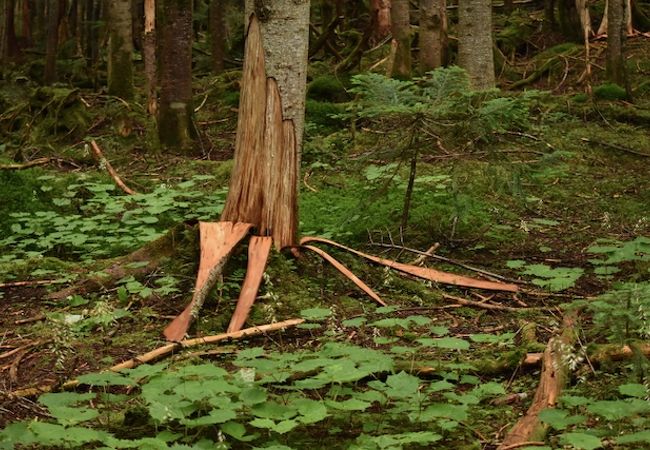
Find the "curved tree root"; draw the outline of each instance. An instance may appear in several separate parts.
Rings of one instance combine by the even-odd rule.
[[[185,240],[184,232],[197,228],[184,222],[173,227],[164,235],[129,254],[105,261],[104,269],[99,273],[91,273],[68,287],[49,294],[46,298],[50,300],[61,300],[76,294],[81,295],[91,292],[112,287],[120,280],[127,276],[143,277],[158,268],[162,260],[173,255],[178,245]],[[142,263],[142,265],[136,265],[132,263]]]

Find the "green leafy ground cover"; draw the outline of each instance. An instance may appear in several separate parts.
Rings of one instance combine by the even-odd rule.
[[[485,301],[470,292],[404,279],[344,254],[332,252],[391,303],[389,308],[376,308],[330,268],[307,256],[297,260],[277,253],[271,259],[250,323],[259,324],[301,315],[309,321],[300,328],[190,354],[182,353],[168,361],[114,374],[100,370],[160,344],[160,331],[189,298],[197,259],[195,247],[182,249],[147,278],[125,277],[115,288],[54,301],[45,299],[49,287],[23,287],[0,290],[2,350],[36,340],[15,366],[15,375],[2,378],[0,448],[347,448],[370,449],[425,448],[494,448],[526,407],[539,377],[538,369],[518,367],[526,351],[540,351],[549,337],[559,332],[563,310],[581,307],[577,346],[563,351],[573,376],[559,408],[541,414],[550,431],[544,448],[646,448],[649,444],[648,361],[638,350],[631,359],[590,364],[588,353],[601,344],[640,346],[650,335],[650,179],[645,158],[598,142],[647,152],[648,137],[643,126],[623,121],[617,102],[584,103],[538,91],[518,95],[497,91],[478,94],[467,90],[463,73],[453,68],[407,84],[368,74],[352,79],[348,96],[332,98],[316,90],[328,108],[311,105],[308,117],[300,208],[301,233],[327,237],[406,261],[416,257],[402,250],[375,246],[371,243],[426,249],[440,242],[438,253],[531,284],[518,298],[500,294],[488,300],[502,305],[544,308],[519,311],[490,311],[455,305],[445,294]],[[217,219],[227,190],[228,161],[199,161],[147,152],[147,133],[100,140],[110,160],[143,193],[128,197],[116,189],[103,171],[91,168],[83,147],[57,142],[57,155],[76,161],[79,167],[37,168],[19,172],[2,172],[0,282],[36,279],[70,280],[83,276],[84,269],[101,270],[103,260],[133,251],[181,221]],[[193,333],[216,334],[226,327],[244,275],[245,250],[234,256]],[[75,391],[44,394],[34,402],[9,396],[15,389],[59,383],[74,377],[83,384]],[[205,131],[214,142],[226,142],[233,118],[219,109],[200,113],[199,122],[215,115],[226,120]],[[8,158],[39,137],[13,134],[17,128],[2,128],[10,139],[2,154]],[[406,229],[400,230],[414,160],[416,164]],[[77,94],[54,92],[62,109]],[[141,116],[124,112],[124,122],[147,123]],[[12,371],[11,359],[0,361],[3,375]],[[133,162],[123,154],[123,145],[133,146]],[[454,265],[434,263],[437,268],[465,272]],[[522,337],[532,327],[533,339]],[[634,108],[644,110],[642,97]],[[105,108],[123,108],[108,101]],[[37,318],[21,325],[17,319]]]

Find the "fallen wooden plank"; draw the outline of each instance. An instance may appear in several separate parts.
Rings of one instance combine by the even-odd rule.
[[[312,242],[322,243],[342,249],[369,260],[407,274],[431,281],[440,283],[473,288],[498,291],[518,292],[520,287],[514,284],[497,282],[480,280],[460,275],[444,272],[429,268],[409,265],[378,257],[364,253],[325,238],[313,237],[303,237],[300,242],[303,245]]]
[[[200,222],[199,226],[200,234],[200,248],[201,254],[200,261],[193,298],[182,313],[177,316],[167,327],[163,332],[168,341],[179,341],[184,338],[190,325],[197,315],[210,290],[220,274],[229,256],[238,243],[248,234],[252,225],[247,223],[217,222]]]
[[[340,262],[320,248],[308,245],[303,245],[302,247],[315,253],[328,262],[341,273],[353,282],[358,287],[379,304],[386,307],[388,305],[364,282]]]
[[[251,308],[255,301],[263,276],[273,240],[271,236],[253,236],[250,241],[248,252],[248,265],[245,278],[236,307],[227,330],[228,333],[239,331],[243,326],[249,315]]]

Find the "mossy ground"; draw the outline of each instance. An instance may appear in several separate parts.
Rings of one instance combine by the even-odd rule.
[[[650,99],[635,71],[636,105],[610,100],[576,99],[573,94],[554,98],[526,133],[492,136],[469,147],[448,143],[446,153],[431,147],[418,163],[416,181],[407,229],[399,230],[409,164],[398,165],[380,176],[368,169],[394,163],[373,145],[376,130],[352,129],[331,114],[344,111],[347,96],[332,97],[336,79],[323,79],[311,90],[300,199],[300,229],[303,234],[327,236],[371,252],[406,261],[414,259],[403,247],[424,250],[439,242],[439,254],[512,278],[530,279],[507,264],[511,260],[586,270],[579,282],[558,295],[535,288],[516,298],[501,293],[490,299],[508,305],[553,308],[516,313],[484,310],[453,304],[443,293],[486,301],[480,294],[409,280],[337,251],[331,251],[397,309],[388,316],[399,319],[418,313],[451,330],[451,335],[519,333],[522,321],[536,324],[538,342],[544,343],[562,322],[557,307],[576,298],[593,297],[608,290],[617,280],[649,281],[648,262],[622,264],[622,271],[610,277],[596,275],[587,248],[602,238],[626,241],[650,234],[650,174],[647,157],[626,150],[647,153],[650,143],[644,123]],[[0,392],[61,382],[104,367],[161,345],[160,331],[187,303],[193,284],[196,257],[194,247],[179,255],[141,284],[155,288],[155,280],[171,273],[177,280],[177,292],[140,297],[136,291],[105,290],[79,299],[50,303],[45,296],[52,287],[17,287],[0,290],[0,302],[5,308],[0,321],[2,350],[36,342],[16,363],[15,376],[3,378]],[[199,174],[213,177],[196,185],[193,196],[227,188],[236,114],[231,109],[236,93],[231,79],[225,76],[218,83],[199,86],[209,97],[196,117],[202,134],[195,159],[161,154],[150,141],[149,121],[139,108],[88,95],[85,99],[102,108],[94,111],[88,135],[101,139],[106,155],[128,182],[144,193],[162,185],[176,186]],[[376,320],[374,305],[330,267],[307,253],[297,260],[286,254],[273,254],[265,281],[249,322],[259,324],[293,317],[306,308],[331,308],[332,316],[322,327],[244,341],[233,349],[254,345],[290,350],[316,346],[330,338],[390,352],[395,342],[406,348],[427,330],[418,328],[345,326],[344,320],[359,317]],[[0,171],[0,231],[11,234],[11,213],[49,211],[71,214],[76,206],[56,206],[53,202],[85,173],[85,182],[112,183],[102,170],[96,171],[82,145],[60,139],[49,153],[75,162],[76,166],[38,168],[17,172]],[[245,246],[232,257],[222,281],[204,307],[193,334],[217,334],[226,328],[244,275]],[[524,408],[525,403],[481,409],[464,431],[447,443],[450,448],[476,448],[483,435],[490,449]],[[43,276],[77,276],[84,266],[75,255],[55,251],[19,264],[10,262],[0,265],[0,282]],[[428,364],[445,371],[445,363],[479,362],[489,350],[494,356],[511,354],[509,349],[476,346],[466,353],[438,349],[403,357],[414,369]],[[87,316],[98,302],[107,302],[114,309],[128,309],[129,315],[80,331],[62,325],[61,317]],[[511,392],[530,392],[538,374],[517,369],[517,364],[491,377],[470,370],[471,375],[503,382]],[[573,388],[586,395],[608,397],[604,390],[612,376],[579,372],[588,382]],[[1,424],[44,413],[22,402],[1,402],[8,412]],[[11,159],[33,142],[6,130],[12,137],[3,153]],[[648,47],[634,42],[632,48],[642,72]],[[633,379],[637,374],[626,366],[615,366],[616,377]],[[118,123],[107,120],[103,110],[121,110],[125,119]],[[562,72],[547,78],[549,88],[561,81]],[[450,264],[434,265],[445,270],[461,270]],[[392,251],[372,245],[378,243],[395,245]],[[7,374],[12,368],[10,359],[0,369]],[[582,331],[589,338],[588,321]]]

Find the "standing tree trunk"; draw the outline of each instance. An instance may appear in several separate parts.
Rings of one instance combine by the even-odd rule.
[[[372,10],[372,18],[374,27],[373,42],[379,42],[391,33],[391,0],[372,0],[371,4]]]
[[[23,0],[22,5],[22,25],[21,36],[24,42],[24,46],[31,47],[33,43],[32,36],[32,27],[31,23],[32,15],[32,9],[29,1]]]
[[[458,65],[467,71],[474,89],[483,90],[495,87],[494,59],[492,37],[492,9],[490,0],[459,0],[459,17],[458,36],[459,42]]]
[[[393,36],[392,46],[391,63],[389,69],[389,76],[402,79],[407,79],[411,77],[412,68],[411,59],[411,43],[410,20],[410,9],[409,0],[392,0],[391,13],[391,28]]]
[[[556,31],[557,25],[555,18],[555,0],[544,0],[544,12],[543,31]]]
[[[108,70],[108,93],[125,99],[130,99],[134,96],[132,55],[133,51],[131,0],[113,0],[108,2],[109,28],[109,47]]]
[[[559,0],[557,5],[558,7],[558,19],[560,30],[564,36],[574,41],[579,42],[583,42],[583,33],[580,32],[581,28],[580,18],[576,6],[576,2],[572,0]]]
[[[304,125],[304,120],[309,31],[310,0],[275,0],[271,3],[267,0],[246,0],[245,7],[246,16],[248,19],[253,12],[259,18],[266,63],[266,76],[276,79],[282,100],[283,115],[285,119],[293,120],[296,132],[296,139],[299,153],[301,148]]]
[[[52,84],[57,79],[56,70],[56,63],[58,48],[58,33],[60,13],[59,7],[60,3],[58,0],[48,0],[47,7],[47,26],[46,49],[46,59],[44,73],[44,84]]]
[[[607,39],[606,74],[608,80],[625,88],[629,96],[630,90],[625,63],[625,44],[627,31],[626,22],[626,0],[608,0],[606,13],[608,18]]]
[[[3,59],[7,59],[12,60],[17,58],[20,53],[16,36],[15,23],[15,0],[5,0],[4,19],[5,19],[4,34],[5,39],[4,46],[4,52]]]
[[[226,0],[211,0],[209,12],[209,24],[211,40],[212,60],[212,65],[213,71],[217,74],[223,72],[225,64],[226,44],[225,1]]]
[[[158,26],[160,61],[160,99],[158,121],[158,131],[160,142],[164,147],[187,150],[191,146],[193,134],[192,129],[192,118],[193,114],[191,77],[192,55],[192,1],[160,0],[158,4]]]
[[[144,24],[143,51],[144,67],[146,83],[147,107],[148,113],[155,117],[158,108],[156,91],[157,81],[156,56],[155,11],[155,0],[145,0],[144,5]]]
[[[419,61],[420,73],[425,73],[443,65],[446,58],[447,40],[447,31],[446,0],[420,0],[419,47]]]

